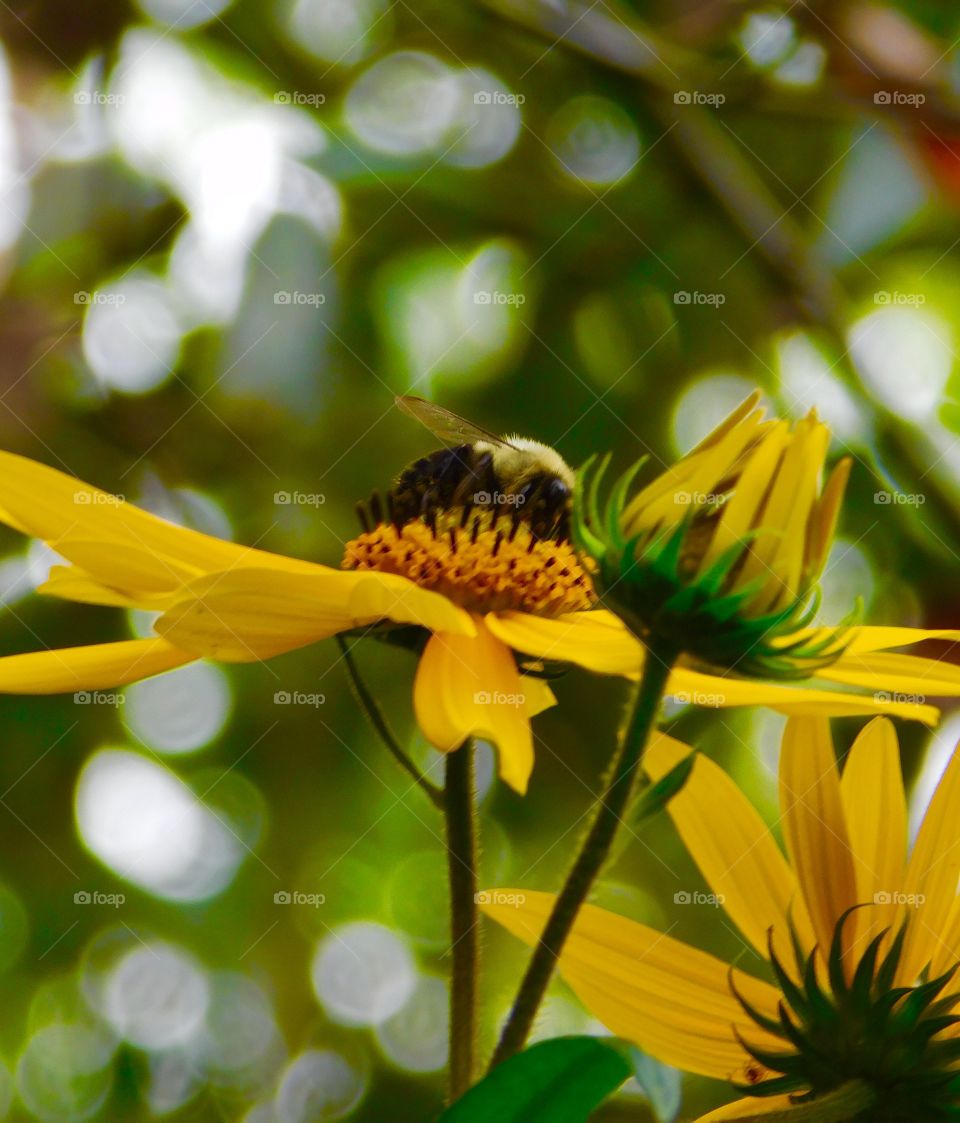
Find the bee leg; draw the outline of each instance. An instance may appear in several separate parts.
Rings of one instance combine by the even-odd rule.
[[[560,540],[565,540],[569,537],[570,489],[564,481],[555,477],[547,482],[544,488],[543,500],[550,522],[549,533],[551,537]]]
[[[524,495],[523,511],[525,519],[536,538],[547,538],[548,528],[544,521],[543,478],[539,477],[529,482],[518,494]]]
[[[498,486],[492,466],[493,459],[491,453],[485,453],[478,459],[469,472],[465,475],[456,489],[454,497],[454,506],[484,506],[492,500]],[[491,499],[484,502],[483,495],[489,495]]]
[[[424,489],[421,499],[419,513],[421,518],[428,522],[430,521],[430,516],[438,504],[439,497],[437,487],[430,486]]]

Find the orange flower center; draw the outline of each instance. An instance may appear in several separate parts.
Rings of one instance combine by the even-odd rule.
[[[596,598],[589,578],[569,543],[537,538],[526,525],[492,511],[479,514],[469,509],[440,513],[429,523],[419,519],[401,524],[381,523],[347,543],[342,568],[372,570],[404,576],[424,588],[441,593],[468,610],[481,613],[514,610],[548,616],[594,607]]]

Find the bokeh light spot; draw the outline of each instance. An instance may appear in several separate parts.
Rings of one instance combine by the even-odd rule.
[[[171,27],[178,31],[183,31],[201,26],[217,17],[229,7],[233,0],[136,0],[142,10],[156,22]]]
[[[393,156],[409,156],[431,151],[442,143],[456,121],[462,95],[457,74],[434,55],[419,51],[398,51],[388,55],[371,66],[356,80],[347,95],[344,106],[345,119],[357,137],[370,148]]]
[[[864,552],[853,542],[837,538],[832,546],[820,580],[820,587],[822,596],[818,619],[825,624],[835,624],[849,615],[854,609],[859,598],[865,610],[869,610],[874,595],[875,581],[871,564]]]
[[[110,1091],[112,1080],[111,1064],[113,1045],[101,1031],[82,1024],[58,1023],[42,1028],[30,1038],[18,1061],[16,1072],[17,1089],[21,1100],[29,1112],[38,1119],[52,1123],[84,1120],[92,1117],[100,1110]]]
[[[281,1057],[283,1047],[269,998],[254,980],[237,972],[218,972],[212,978],[206,1020],[203,1054],[204,1066],[214,1083],[220,1086],[245,1087],[266,1077],[274,1062]]]
[[[222,670],[210,664],[196,663],[134,684],[126,689],[123,716],[128,727],[135,736],[151,748],[172,754],[187,753],[202,748],[220,734],[229,719],[232,698],[229,681]]]
[[[242,857],[242,846],[226,826],[201,803],[190,789],[168,770],[136,753],[108,748],[95,753],[84,767],[78,780],[75,807],[78,830],[86,846],[106,865],[130,881],[159,896],[173,900],[201,900],[218,893],[230,882]]]
[[[422,1073],[438,1071],[446,1066],[448,1053],[448,987],[441,978],[424,976],[419,979],[415,990],[405,1005],[376,1029],[376,1038],[383,1053],[395,1066],[408,1071]]]
[[[103,387],[131,394],[143,394],[156,389],[170,376],[179,353],[181,333],[170,292],[160,280],[142,273],[128,276],[83,295],[86,305],[82,334],[83,353],[94,375]]]
[[[409,999],[416,984],[416,968],[408,948],[399,936],[388,928],[372,922],[358,921],[338,928],[319,944],[311,966],[312,983],[316,996],[331,1018],[343,1024],[359,1026],[371,1026],[379,1024],[398,1012]]]
[[[675,407],[672,422],[673,446],[678,453],[685,454],[711,431],[740,403],[755,389],[755,383],[737,375],[717,374],[700,378],[682,393]]]
[[[355,64],[367,56],[389,29],[390,19],[385,17],[392,6],[385,0],[296,0],[289,12],[287,23],[293,39],[298,45],[324,61],[345,66]]]
[[[317,1123],[321,1121],[341,1119],[350,1114],[365,1095],[367,1084],[366,1076],[340,1053],[327,1049],[308,1049],[297,1056],[285,1070],[275,1097],[275,1112],[277,1123]]]
[[[864,381],[887,407],[906,419],[919,421],[930,418],[940,404],[951,371],[953,358],[951,331],[946,323],[930,311],[898,306],[881,308],[856,321],[849,332],[851,353]]]
[[[522,126],[520,106],[524,96],[514,94],[493,73],[481,68],[472,68],[458,72],[460,88],[459,137],[444,155],[445,162],[467,168],[477,168],[487,166],[501,159],[514,147]]]
[[[553,115],[548,128],[548,140],[556,160],[566,175],[590,185],[601,186],[613,184],[624,178],[635,168],[640,156],[640,138],[631,117],[615,102],[597,96],[587,95],[570,100]]]
[[[832,371],[830,364],[806,334],[797,331],[777,341],[777,350],[782,382],[782,388],[787,399],[788,413],[803,414],[815,406],[819,414],[832,428],[842,441],[865,437],[865,422],[862,411],[855,398]]]
[[[118,1035],[132,1044],[149,1050],[164,1049],[186,1042],[196,1033],[204,1018],[209,1000],[209,987],[204,971],[186,951],[167,943],[156,941],[136,946],[120,959],[107,982],[104,994],[104,1014]]]

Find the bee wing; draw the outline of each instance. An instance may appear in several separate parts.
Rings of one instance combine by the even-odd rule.
[[[405,395],[395,397],[395,403],[399,409],[418,420],[440,439],[453,445],[470,444],[481,441],[497,446],[513,448],[509,442],[441,406],[416,396]]]

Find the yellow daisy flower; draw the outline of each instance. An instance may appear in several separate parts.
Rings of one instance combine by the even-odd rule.
[[[597,500],[603,472],[585,473],[576,501],[572,532],[582,554],[592,559],[594,584],[601,599],[659,659],[677,666],[666,693],[708,705],[772,704],[786,713],[816,712],[837,716],[837,695],[816,689],[821,680],[874,693],[841,696],[845,713],[890,712],[889,703],[916,703],[913,715],[929,721],[935,716],[924,699],[960,693],[960,669],[937,660],[890,653],[891,649],[933,638],[956,641],[960,633],[952,630],[811,625],[818,607],[817,586],[828,556],[850,468],[849,460],[840,460],[821,487],[830,433],[813,412],[796,424],[765,417],[758,391],[744,402],[697,447],[628,500],[640,464],[620,478],[603,510]],[[525,623],[509,630],[509,641],[521,650],[536,639],[542,649],[556,624]],[[785,690],[782,681],[812,680],[806,689]]]
[[[532,659],[575,664],[598,673],[639,676],[646,650],[615,614],[594,607],[592,583],[567,542],[535,538],[527,526],[490,510],[479,515],[469,509],[441,516],[430,525],[420,520],[397,525],[380,518],[346,548],[341,570],[230,543],[167,522],[54,469],[9,453],[0,452],[0,521],[46,542],[71,564],[55,567],[40,592],[76,601],[156,611],[158,637],[0,658],[0,692],[53,693],[122,685],[201,658],[240,662],[263,660],[354,628],[378,625],[418,625],[430,632],[413,686],[416,717],[427,739],[441,751],[453,751],[470,735],[487,736],[498,745],[502,777],[518,791],[524,791],[534,762],[530,718],[554,702],[542,680],[520,675],[512,651]],[[887,712],[934,723],[938,712],[912,696],[960,693],[960,672],[932,660],[876,653],[931,637],[955,639],[960,632],[862,627],[845,639],[845,648],[829,669],[835,682],[889,692],[884,696],[726,677],[721,682],[683,658],[670,675],[667,692],[714,706],[767,705],[788,714],[814,712],[835,716]],[[731,418],[691,458],[738,424]],[[816,632],[807,631],[803,642],[820,643]]]
[[[86,603],[156,611],[156,637],[0,657],[0,691],[41,694],[105,688],[126,684],[203,658],[232,662],[260,661],[359,627],[417,625],[430,633],[420,657],[414,687],[414,708],[422,733],[439,751],[453,751],[472,735],[488,737],[498,746],[502,779],[523,793],[534,762],[530,718],[555,702],[543,680],[521,674],[508,644],[498,634],[498,620],[563,619],[565,633],[579,637],[568,661],[614,673],[628,656],[609,640],[611,628],[590,611],[595,595],[569,543],[534,538],[525,526],[504,525],[495,511],[463,521],[446,515],[433,522],[378,523],[347,544],[341,570],[223,541],[170,523],[54,469],[16,455],[0,452],[0,521],[47,543],[70,564],[54,566],[40,592]]]
[[[960,978],[955,974],[960,960],[960,752],[953,756],[927,809],[912,849],[908,848],[907,809],[895,732],[890,721],[878,717],[859,734],[840,775],[827,720],[801,717],[787,723],[778,770],[785,854],[744,794],[717,764],[699,755],[687,783],[667,807],[681,837],[722,907],[748,943],[771,964],[771,983],[661,932],[593,906],[584,906],[560,956],[559,971],[590,1011],[612,1030],[670,1065],[734,1083],[746,1097],[705,1117],[703,1121],[762,1117],[913,1122],[956,1117],[960,1110]],[[554,896],[520,889],[485,893],[487,914],[525,942],[536,944]],[[691,750],[662,734],[650,744],[645,764],[651,778],[661,777]]]

